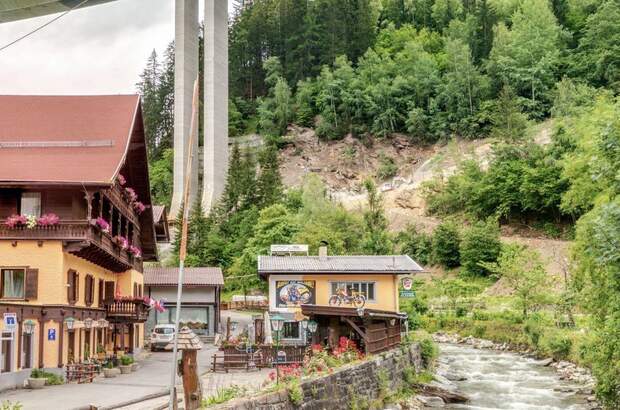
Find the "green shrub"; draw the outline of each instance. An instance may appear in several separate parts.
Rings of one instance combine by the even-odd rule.
[[[120,360],[122,365],[125,366],[131,365],[134,361],[132,357],[127,355],[125,355],[120,358]]]
[[[0,410],[22,410],[23,406],[18,402],[12,403],[14,402],[8,401],[3,401],[0,406]]]
[[[490,316],[489,313],[481,310],[473,310],[472,314],[472,318],[473,320],[482,321],[486,321],[490,320]]]
[[[430,337],[426,337],[419,341],[421,350],[421,357],[425,367],[430,367],[434,362],[438,356],[438,349],[435,343]]]
[[[540,340],[543,334],[543,329],[540,323],[540,321],[533,317],[531,317],[524,323],[524,331],[529,338],[532,344],[535,348],[539,347]]]
[[[460,255],[459,251],[460,245],[460,236],[457,224],[453,221],[443,221],[434,231],[432,239],[432,259],[433,263],[442,265],[447,268],[451,268],[459,266],[460,262]]]
[[[481,265],[481,262],[491,263],[496,262],[501,250],[500,232],[496,221],[490,219],[485,222],[481,220],[477,222],[463,232],[459,250],[460,256],[460,261],[466,274],[488,275],[489,271]]]
[[[302,405],[304,396],[300,383],[300,379],[293,379],[288,383],[287,387],[287,391],[289,399],[294,405]]]
[[[46,385],[60,385],[64,384],[64,380],[63,376],[57,375],[53,373],[45,371],[41,369],[32,369],[30,377],[33,378],[46,378]]]
[[[472,333],[474,337],[479,338],[484,338],[486,334],[486,326],[482,325],[475,325]]]
[[[395,162],[393,158],[382,153],[380,156],[380,162],[379,167],[376,174],[377,178],[382,179],[386,179],[395,176],[398,171],[398,167]]]
[[[399,245],[399,250],[402,254],[406,254],[419,263],[425,265],[430,263],[432,254],[432,240],[431,236],[419,230],[414,224],[410,224],[406,229],[398,234],[396,240]]]
[[[572,340],[566,336],[556,333],[547,340],[546,347],[555,360],[564,360],[568,358],[570,354],[572,346]]]
[[[202,399],[202,406],[206,407],[227,402],[228,401],[241,396],[246,391],[243,388],[235,385],[221,389],[218,389],[215,395]]]

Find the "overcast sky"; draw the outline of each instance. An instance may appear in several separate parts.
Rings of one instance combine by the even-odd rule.
[[[12,46],[0,53],[0,94],[114,94],[135,92],[135,85],[150,53],[154,48],[160,56],[174,36],[174,0],[119,0],[114,2],[88,8],[75,10],[42,30]],[[55,15],[9,23],[0,24],[0,47],[39,26],[54,17]],[[229,0],[229,11],[233,0]]]

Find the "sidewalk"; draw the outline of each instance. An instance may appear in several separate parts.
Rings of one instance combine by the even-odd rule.
[[[92,405],[98,407],[113,407],[143,397],[167,391],[170,377],[170,364],[172,353],[168,352],[158,352],[152,354],[142,362],[140,369],[133,373],[126,375],[120,375],[112,379],[98,378],[93,383],[81,384],[67,384],[59,386],[50,386],[40,390],[21,389],[4,392],[0,395],[0,401],[20,402],[25,410],[38,410],[42,409],[69,410],[87,408]],[[212,346],[206,346],[198,354],[199,371],[202,375],[209,367],[209,359],[214,353],[216,349]],[[177,375],[177,384],[182,383]]]

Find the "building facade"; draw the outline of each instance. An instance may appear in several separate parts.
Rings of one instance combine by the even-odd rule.
[[[142,349],[145,323],[149,306],[143,298],[143,262],[157,260],[143,123],[139,96],[133,95],[110,96],[0,96],[0,257],[0,306],[2,343],[0,353],[0,388],[11,387],[29,374],[31,368],[62,369],[67,363],[78,363],[96,355],[124,352],[135,353]]]
[[[319,256],[270,255],[258,257],[258,271],[261,278],[269,282],[269,315],[277,314],[286,318],[280,340],[285,344],[307,344],[310,336],[302,326],[302,319],[314,318],[322,324],[317,333],[313,336],[314,340],[333,344],[340,334],[358,333],[355,338],[360,336],[357,328],[362,329],[379,317],[390,322],[392,327],[398,326],[390,319],[395,319],[399,326],[404,317],[399,312],[399,292],[401,279],[422,271],[421,267],[407,255],[385,256],[370,255],[342,256],[327,256],[327,247],[320,247]],[[359,320],[359,326],[347,324],[348,329],[341,328],[342,317],[352,317],[351,322]]]
[[[181,303],[180,327],[187,326],[200,336],[214,336],[218,331],[220,320],[220,299],[221,289],[224,284],[223,274],[220,268],[212,267],[184,268],[183,289]],[[145,294],[151,298],[159,301],[163,301],[164,311],[151,310],[146,324],[146,331],[149,335],[155,325],[174,323],[176,316],[176,303],[179,268],[146,267],[144,273]]]

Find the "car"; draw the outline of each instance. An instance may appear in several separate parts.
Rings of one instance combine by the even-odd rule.
[[[166,346],[174,340],[175,325],[171,324],[157,324],[153,330],[150,337],[150,345],[151,351],[155,351],[161,349],[166,349]]]

